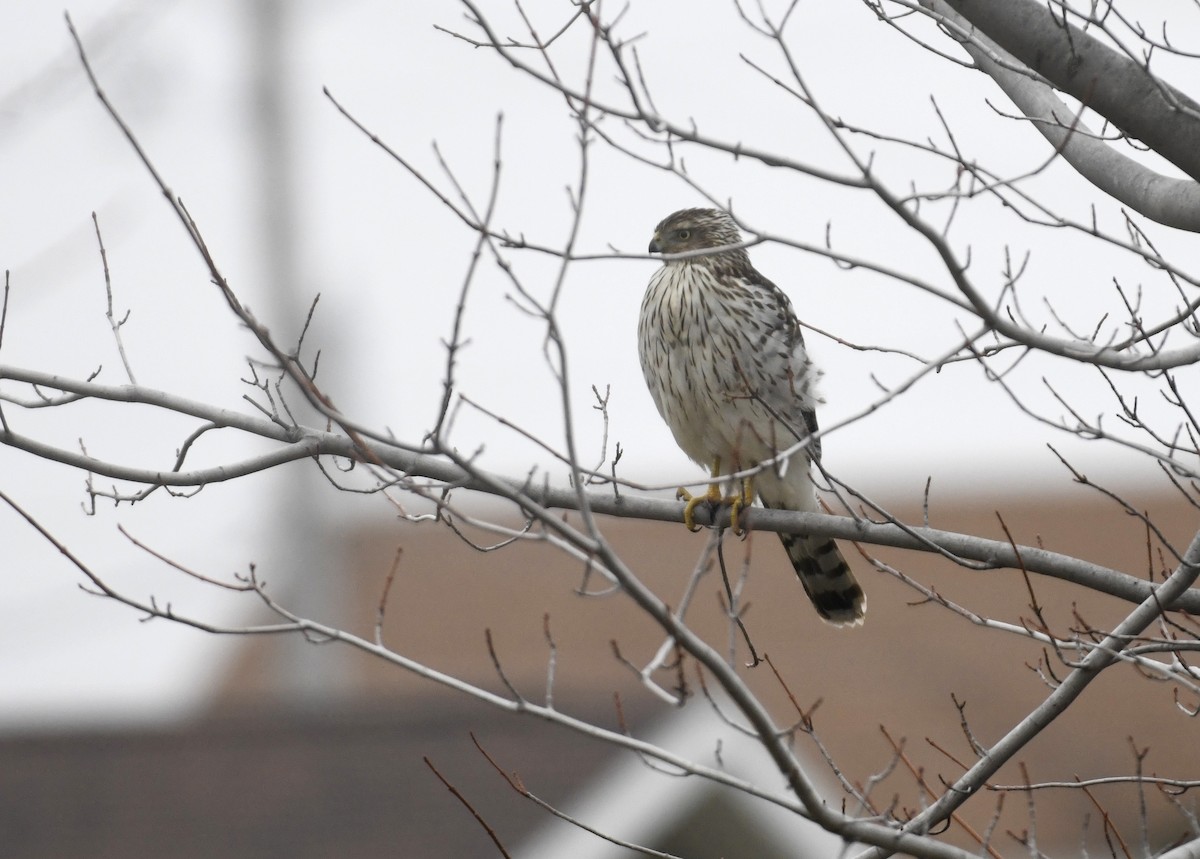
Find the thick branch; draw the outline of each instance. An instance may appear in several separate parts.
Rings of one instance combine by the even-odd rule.
[[[1200,854],[1200,839],[1193,839],[1160,855],[1159,859],[1196,859]]]
[[[1084,657],[1079,664],[1036,709],[1023,719],[992,747],[934,803],[906,824],[904,829],[920,833],[946,819],[984,784],[1002,766],[1027,746],[1032,739],[1067,709],[1103,670],[1120,658],[1120,653],[1162,615],[1163,607],[1156,594],[1135,608],[1118,627]],[[1169,600],[1189,589],[1200,574],[1200,534],[1197,534],[1178,567],[1161,587],[1163,600]],[[886,855],[877,850],[864,854],[864,858]]]
[[[1145,66],[1106,45],[1054,13],[1044,3],[1033,0],[946,0],[947,4],[1023,64],[1046,78],[1057,88],[1075,98],[1179,167],[1194,179],[1200,180],[1200,103],[1156,78]]]
[[[1200,182],[1164,176],[1120,152],[1113,146],[1097,137],[1048,86],[1032,76],[1013,71],[1010,67],[1020,62],[973,26],[970,21],[955,12],[947,0],[921,0],[921,4],[959,26],[970,37],[959,40],[977,67],[995,81],[1014,104],[1077,172],[1102,191],[1156,222],[1188,231],[1200,232]]]
[[[285,444],[281,449],[238,463],[187,472],[119,465],[42,443],[14,433],[9,425],[0,425],[0,443],[27,450],[41,458],[68,464],[106,477],[148,485],[196,486],[265,469],[300,457],[327,455],[378,463],[409,477],[431,479],[445,485],[505,497],[515,502],[576,511],[582,503],[576,489],[551,487],[488,473],[469,465],[464,468],[438,456],[416,452],[403,447],[306,427],[283,427],[270,420],[199,403],[165,392],[134,385],[109,386],[0,365],[0,380],[16,379],[48,389],[69,391],[84,397],[152,405]],[[935,547],[963,560],[978,562],[989,568],[1019,568],[1071,582],[1137,604],[1148,598],[1155,586],[1147,581],[1066,555],[1026,546],[926,527],[902,526],[821,514],[756,508],[746,513],[743,522],[756,530],[798,532],[905,549],[933,551]],[[595,492],[584,496],[590,510],[599,514],[669,522],[681,522],[681,503],[626,493]],[[1200,591],[1186,591],[1169,608],[1200,615]],[[696,522],[706,525],[714,524],[707,507],[696,509]],[[728,510],[720,511],[718,522],[728,525]]]

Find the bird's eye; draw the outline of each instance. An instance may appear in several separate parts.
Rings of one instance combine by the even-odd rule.
[[[691,231],[687,229],[681,229],[676,231],[676,234],[679,239],[685,241],[689,239],[691,234]]]

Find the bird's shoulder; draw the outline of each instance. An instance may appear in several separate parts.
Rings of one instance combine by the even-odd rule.
[[[744,267],[734,275],[739,281],[752,303],[765,314],[774,320],[774,328],[789,343],[803,345],[803,338],[799,321],[789,296],[781,288],[751,265]]]

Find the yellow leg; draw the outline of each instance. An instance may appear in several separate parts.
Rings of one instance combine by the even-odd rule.
[[[730,528],[740,536],[744,531],[740,527],[738,521],[739,514],[742,509],[751,505],[754,497],[752,478],[745,478],[742,482],[742,490],[739,494],[723,496],[719,485],[711,482],[706,493],[694,495],[681,486],[677,491],[677,498],[686,501],[683,517],[686,527],[693,532],[700,530],[700,526],[694,522],[694,513],[696,506],[702,503],[713,505],[726,504],[730,506]],[[711,477],[715,478],[720,475],[720,459],[716,458],[711,469]]]
[[[745,507],[751,506],[754,500],[753,479],[748,477],[742,480],[742,494],[726,497],[723,501],[729,504],[731,509],[730,516],[730,526],[735,535],[741,536],[746,532],[739,525],[739,513]]]

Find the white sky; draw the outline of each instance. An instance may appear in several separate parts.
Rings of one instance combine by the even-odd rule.
[[[496,115],[504,113],[502,186],[496,224],[543,244],[561,245],[571,218],[566,188],[579,179],[577,132],[561,100],[491,55],[432,29],[464,26],[456,3],[292,3],[290,72],[296,278],[289,300],[302,310],[318,291],[323,296],[310,341],[322,347],[322,380],[343,411],[414,441],[427,430],[440,397],[443,351],[473,238],[430,194],[347,123],[321,94],[323,86],[398,151],[446,189],[430,144],[435,140],[466,191],[482,206],[489,188]],[[239,330],[148,176],[88,89],[58,7],[33,0],[9,0],[0,11],[0,266],[11,270],[12,291],[0,362],[83,378],[103,364],[100,381],[125,381],[104,314],[103,279],[89,213],[99,214],[120,312],[132,311],[123,337],[139,383],[239,409],[250,338]],[[300,320],[265,289],[250,82],[254,60],[247,2],[97,2],[69,7],[103,85],[169,183],[188,205],[235,290],[277,332],[296,332]],[[78,593],[79,576],[25,524],[0,507],[0,726],[184,713],[237,644],[160,623],[141,625],[129,610]],[[827,467],[869,493],[918,492],[930,474],[938,487],[1066,485],[1045,443],[1058,444],[1100,480],[1137,480],[1138,460],[1064,436],[1025,418],[969,363],[950,367],[860,422],[826,436]],[[1008,176],[1035,169],[1049,154],[1042,138],[993,111],[1008,104],[986,78],[928,55],[852,3],[800,3],[791,43],[807,81],[830,114],[886,132],[945,141],[929,98],[933,93],[965,154]],[[116,523],[196,568],[222,573],[270,561],[272,477],[208,488],[190,501],[165,497],[84,517],[83,474],[0,447],[0,485],[82,557],[134,593],[166,594],[202,612],[212,594],[181,583],[115,533]],[[703,16],[677,2],[633,2],[622,32],[646,32],[638,50],[661,112],[696,119],[704,131],[847,174],[851,170],[809,112],[738,59],[740,51],[782,74],[778,52],[739,23],[732,4],[709,3]],[[601,426],[591,406],[590,386],[612,386],[610,440],[622,443],[624,477],[665,486],[696,479],[700,472],[678,452],[644,389],[635,351],[636,314],[652,261],[618,260],[578,264],[568,272],[560,318],[570,344],[570,390],[581,449],[599,458]],[[748,163],[685,152],[693,177],[752,224],[801,241],[832,239],[838,248],[949,285],[929,250],[868,196]],[[1041,295],[1082,331],[1120,307],[1111,280],[1147,287],[1147,307],[1162,310],[1175,298],[1150,270],[1073,235],[1020,229],[991,202],[961,210],[954,234],[960,254],[971,244],[972,272],[990,295],[1000,290],[1004,236],[1015,257],[1032,253],[1022,287],[1030,314],[1046,320]],[[889,279],[776,245],[752,250],[756,265],[790,294],[802,320],[848,340],[937,355],[955,341],[960,314]],[[459,390],[561,447],[560,402],[541,353],[543,327],[511,301],[512,288],[487,259],[472,284]],[[678,180],[597,146],[592,146],[580,250],[641,253],[661,216],[704,200]],[[192,423],[135,410],[82,405],[39,413],[4,407],[16,430],[124,463],[167,465]],[[822,423],[828,427],[879,399],[873,376],[893,386],[917,368],[906,358],[850,350],[812,333],[809,347],[824,370]],[[1034,355],[1010,377],[1031,407],[1062,414],[1038,380],[1046,374],[1089,415],[1114,411],[1100,379]],[[564,471],[515,435],[466,409],[455,427],[458,444],[510,474],[541,466],[561,481]],[[1096,200],[1101,224],[1119,233],[1118,210],[1057,164],[1028,186],[1083,220]],[[897,189],[951,180],[909,156],[883,150],[876,165]],[[552,259],[514,252],[516,269],[534,295],[548,296],[557,269]],[[1157,227],[1154,239],[1183,266],[1195,264],[1194,239]],[[215,436],[196,451],[211,464],[258,448]],[[565,21],[566,2],[525,3],[545,34]],[[356,497],[328,514],[336,519],[380,508]],[[507,4],[489,2],[506,26],[516,26]],[[583,66],[582,49],[560,67],[569,76]],[[607,66],[599,92],[616,98]]]

